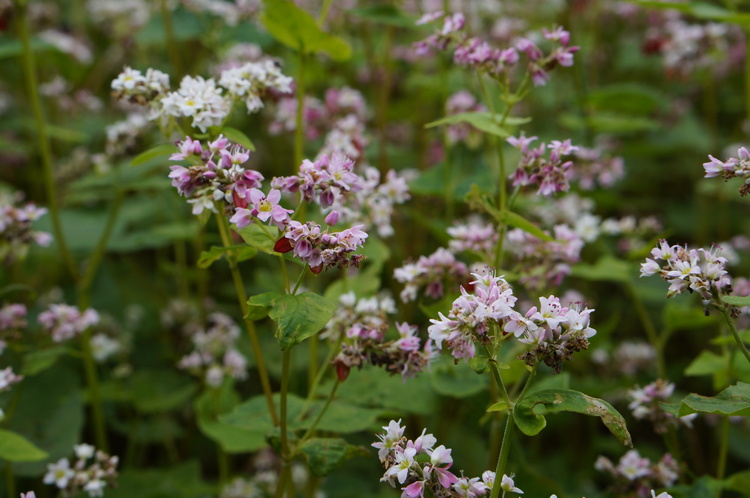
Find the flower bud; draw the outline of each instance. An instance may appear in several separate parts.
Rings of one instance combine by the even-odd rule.
[[[333,210],[326,216],[325,221],[329,226],[332,226],[337,224],[339,217],[339,212],[335,210]]]

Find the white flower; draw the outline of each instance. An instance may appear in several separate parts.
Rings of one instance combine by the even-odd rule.
[[[59,488],[64,490],[67,486],[69,481],[75,474],[71,468],[69,462],[66,458],[62,458],[56,464],[48,464],[48,470],[43,479],[44,484],[54,484]]]
[[[95,446],[87,444],[83,444],[77,445],[74,446],[74,451],[77,458],[85,460],[94,456],[95,452]]]

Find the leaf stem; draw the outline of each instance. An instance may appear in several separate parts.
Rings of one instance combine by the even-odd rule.
[[[300,51],[299,56],[299,71],[296,79],[297,93],[297,106],[295,118],[294,167],[298,167],[302,163],[304,151],[303,149],[304,143],[304,117],[305,85],[306,55]]]
[[[263,391],[271,417],[275,426],[279,426],[279,419],[275,407],[272,395],[272,391],[268,374],[254,322],[246,318],[247,314],[247,296],[241,276],[236,261],[231,253],[228,253],[227,257],[241,312],[242,312],[245,325],[253,350]],[[216,219],[223,245],[226,249],[231,246],[228,223],[225,217],[216,212]]]
[[[507,417],[505,429],[503,435],[502,445],[495,470],[495,478],[490,495],[490,498],[498,498],[500,491],[500,484],[505,471],[510,447],[510,438],[513,422],[513,410],[509,409],[507,413]]]
[[[726,322],[729,329],[732,335],[740,350],[748,361],[750,363],[750,352],[745,345],[738,332],[729,311],[725,306],[721,310]]]
[[[302,445],[314,432],[330,405],[335,396],[337,390],[340,384],[339,378],[337,378],[331,391],[323,407],[313,423],[303,436],[298,445],[298,447]]]
[[[65,239],[61,221],[59,202],[56,193],[50,142],[43,113],[38,87],[36,63],[33,51],[31,47],[31,37],[28,24],[27,7],[27,2],[16,0],[18,23],[18,30],[22,45],[22,62],[26,87],[38,137],[39,152],[41,157],[44,184],[50,212],[54,236],[64,263],[74,280],[79,280],[79,272]]]

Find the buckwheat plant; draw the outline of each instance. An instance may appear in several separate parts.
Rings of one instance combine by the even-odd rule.
[[[117,456],[110,456],[91,445],[85,443],[73,446],[76,458],[72,466],[69,459],[63,458],[52,464],[48,464],[48,470],[43,479],[44,484],[54,485],[64,497],[73,496],[82,491],[87,493],[88,497],[99,497],[104,495],[105,488],[114,486],[118,474],[116,470],[119,460]]]

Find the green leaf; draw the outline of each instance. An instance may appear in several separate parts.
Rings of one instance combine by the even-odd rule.
[[[154,147],[138,155],[130,161],[130,166],[136,166],[145,163],[154,159],[163,157],[165,160],[173,154],[177,152],[177,147],[173,144],[163,144]]]
[[[269,313],[270,318],[277,322],[278,327],[277,335],[282,351],[293,346],[318,333],[328,322],[337,308],[337,304],[317,294],[309,292],[298,295],[292,295],[286,294],[273,301],[273,306]]]
[[[470,396],[486,390],[488,378],[486,375],[480,375],[468,364],[464,362],[454,364],[452,357],[443,355],[431,365],[429,377],[433,389],[439,394],[456,398],[462,398]]]
[[[29,376],[37,374],[49,368],[55,364],[61,356],[72,352],[69,348],[62,346],[54,347],[37,351],[32,351],[24,356],[24,362],[22,374],[26,376]]]
[[[46,452],[40,449],[23,436],[12,431],[0,429],[0,458],[11,462],[32,461],[44,460],[48,455]]]
[[[547,241],[554,241],[553,237],[543,231],[531,222],[516,213],[506,210],[502,212],[500,222],[505,223],[509,225],[520,229],[540,239]]]
[[[275,39],[288,47],[305,54],[321,52],[326,54],[334,60],[339,61],[348,60],[351,56],[351,47],[346,41],[339,37],[323,31],[318,25],[315,18],[289,0],[263,0],[264,7],[260,17],[262,24]]]
[[[719,319],[717,315],[706,316],[703,307],[695,306],[688,300],[668,300],[663,309],[662,318],[663,324],[673,330],[685,330],[698,329],[713,326]]]
[[[251,151],[256,151],[254,144],[246,134],[239,130],[231,127],[222,127],[221,132],[225,137]]]
[[[606,110],[641,115],[647,115],[664,108],[667,101],[662,93],[652,87],[645,84],[633,83],[617,83],[604,86],[590,92],[588,96],[588,101],[590,105],[598,110]]]
[[[740,24],[745,24],[750,22],[750,13],[734,12],[718,5],[697,1],[680,3],[665,1],[638,0],[633,2],[645,8],[670,9],[677,10],[694,17],[701,19],[717,21]]]
[[[494,116],[489,112],[468,112],[451,115],[426,124],[424,128],[430,128],[443,125],[451,125],[464,122],[483,132],[503,138],[508,138],[511,134],[505,127],[523,124],[530,122],[532,118],[507,117],[503,126],[500,125],[499,117]]]
[[[728,353],[720,355],[704,349],[688,366],[684,371],[685,375],[692,376],[698,376],[711,375],[713,378],[713,384],[715,389],[719,389],[728,383],[727,372],[727,366],[729,362]],[[750,382],[750,366],[743,355],[732,355],[732,373],[739,379],[745,382]]]
[[[618,411],[605,401],[600,399],[591,397],[577,391],[566,389],[548,389],[529,394],[514,408],[514,420],[519,429],[525,434],[531,436],[538,434],[546,425],[546,420],[542,414],[536,414],[534,410],[538,405],[543,406],[547,413],[563,412],[561,411],[580,413],[586,415],[599,417],[612,434],[624,445],[631,447],[632,443],[631,437],[626,427],[625,421]]]
[[[163,413],[184,406],[197,391],[197,385],[190,379],[173,371],[165,369],[139,369],[130,378],[131,399],[136,409],[142,413]]]
[[[328,475],[345,461],[357,455],[362,455],[367,456],[369,452],[359,447],[348,444],[346,440],[339,438],[312,438],[304,442],[300,449],[306,456],[311,473],[316,476],[321,477]]]
[[[742,382],[738,382],[738,384],[729,387],[722,391],[716,397],[707,397],[696,394],[690,394],[682,400],[679,413],[679,417],[695,413],[702,413],[715,414],[729,416],[745,416],[750,415],[750,384]]]
[[[239,397],[234,391],[230,382],[225,382],[219,390],[209,390],[196,399],[194,406],[196,411],[198,426],[205,435],[216,442],[228,453],[243,453],[256,451],[266,446],[266,429],[256,429],[249,427],[239,427],[228,424],[218,419],[220,415],[230,412],[239,403]]]
[[[257,249],[243,244],[239,244],[228,247],[212,246],[210,250],[202,252],[197,263],[198,268],[205,269],[210,267],[215,262],[224,257],[227,253],[236,251],[237,262],[245,261],[252,258],[257,255]]]
[[[722,300],[728,304],[735,306],[750,306],[750,296],[743,296],[745,297],[737,296],[722,296]]]
[[[396,7],[391,5],[371,5],[369,6],[356,8],[346,11],[350,14],[370,22],[399,27],[411,28],[415,28],[417,18],[408,15]]]
[[[603,256],[593,265],[581,263],[572,267],[571,275],[582,279],[596,281],[607,281],[625,283],[630,283],[635,271],[635,267],[629,262],[610,256]]]
[[[588,128],[595,131],[603,133],[628,134],[632,134],[658,130],[662,127],[659,122],[651,118],[635,115],[622,114],[613,112],[600,112],[584,118],[580,116],[571,114],[563,114],[559,119],[561,124],[572,129],[584,129]]]
[[[266,226],[262,226],[257,223],[251,223],[251,224],[237,231],[237,232],[247,244],[265,253],[277,256],[281,254],[274,250],[275,243],[280,237],[279,231],[276,227]]]
[[[154,469],[139,469],[127,468],[122,471],[118,478],[116,487],[106,487],[106,498],[164,498],[168,497],[197,498],[214,495],[216,491],[215,485],[210,485],[202,480],[201,464],[196,460],[191,460],[173,467]]]
[[[275,292],[268,292],[250,297],[247,302],[248,306],[248,311],[245,317],[250,320],[256,321],[266,317],[273,305],[274,301],[282,296],[282,294]]]

